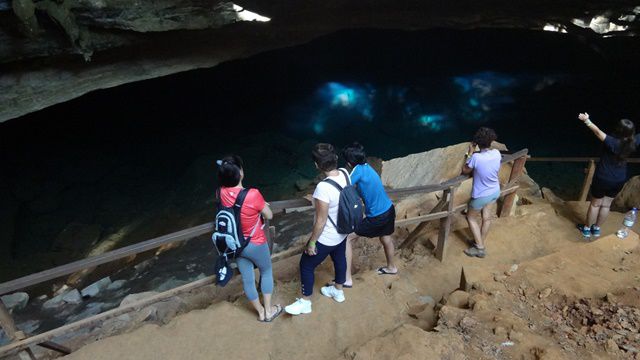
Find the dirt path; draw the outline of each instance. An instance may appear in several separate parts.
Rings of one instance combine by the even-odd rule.
[[[533,294],[551,286],[555,295],[598,296],[635,281],[631,271],[612,271],[614,266],[627,266],[631,270],[635,265],[615,265],[622,251],[633,252],[638,243],[635,236],[624,243],[610,237],[590,244],[583,242],[574,226],[574,219],[558,213],[550,204],[542,203],[520,207],[519,215],[509,218],[497,219],[488,241],[489,256],[484,259],[468,258],[462,252],[465,246],[462,239],[468,236],[468,230],[455,231],[451,236],[445,262],[441,263],[430,255],[426,239],[401,253],[400,276],[377,276],[372,269],[382,263],[383,255],[376,241],[364,240],[366,253],[375,252],[360,268],[354,287],[346,292],[347,301],[339,304],[319,294],[319,286],[332,278],[330,263],[324,264],[317,272],[316,292],[313,299],[313,314],[294,317],[284,314],[271,324],[259,323],[244,296],[232,303],[226,302],[215,304],[204,310],[193,311],[177,317],[165,326],[147,325],[125,334],[99,340],[69,355],[68,359],[254,359],[332,359],[336,358],[377,359],[422,359],[529,358],[544,358],[533,354],[539,349],[550,348],[545,353],[580,358],[581,353],[565,352],[551,334],[537,335],[530,340],[518,339],[515,347],[501,351],[493,343],[501,344],[493,329],[498,304],[515,304],[519,298],[516,281],[527,282]],[[484,308],[461,310],[476,324],[465,331],[459,318],[454,325],[446,326],[447,312],[440,312],[439,332],[426,332],[422,329],[429,326],[421,316],[410,315],[416,306],[431,307],[442,299],[458,287],[462,266],[477,285],[471,296],[485,301]],[[275,301],[284,305],[294,301],[300,284],[294,281],[277,281]],[[521,269],[504,282],[493,279],[514,265],[523,264]],[[609,233],[620,221],[620,214],[612,214],[604,229]],[[585,206],[573,206],[571,210],[577,218]],[[528,320],[519,318],[518,323],[526,324]],[[515,285],[515,295],[507,295]]]

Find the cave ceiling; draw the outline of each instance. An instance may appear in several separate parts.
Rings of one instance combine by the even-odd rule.
[[[419,30],[439,27],[457,29],[494,28],[549,30],[586,38],[629,37],[637,34],[640,14],[640,1],[519,0],[463,1],[409,0],[362,0],[358,1],[278,0],[216,1],[208,0],[0,0],[0,122],[77,97],[90,91],[193,69],[214,66],[225,61],[247,57],[268,50],[297,45],[340,30],[362,28],[375,29]]]

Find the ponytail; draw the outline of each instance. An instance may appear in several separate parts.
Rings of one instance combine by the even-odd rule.
[[[237,186],[240,182],[241,178],[241,174],[240,172],[243,167],[243,163],[241,158],[236,155],[231,155],[223,158],[223,159],[216,162],[218,165],[218,179],[221,186],[226,187],[232,187]]]
[[[621,119],[617,127],[616,132],[620,139],[620,151],[617,155],[619,161],[625,161],[632,153],[636,151],[635,132],[635,127],[633,122],[627,119]]]

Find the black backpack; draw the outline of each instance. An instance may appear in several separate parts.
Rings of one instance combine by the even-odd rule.
[[[329,220],[336,229],[339,234],[348,234],[353,233],[358,225],[362,222],[364,215],[364,206],[356,187],[351,184],[350,177],[344,169],[338,169],[344,176],[347,184],[344,188],[333,180],[327,178],[324,181],[334,186],[340,193],[337,221],[336,222],[328,215]]]
[[[227,261],[233,260],[240,256],[242,252],[249,243],[260,223],[260,217],[254,227],[249,237],[245,237],[242,232],[240,212],[246,196],[250,189],[245,189],[241,190],[236,199],[235,203],[230,207],[223,206],[220,196],[220,191],[218,188],[217,212],[215,220],[215,230],[212,236],[212,240],[218,252],[219,257],[216,264],[217,282],[219,285],[224,286],[234,274]]]

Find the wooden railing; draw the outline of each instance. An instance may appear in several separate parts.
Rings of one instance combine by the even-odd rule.
[[[28,338],[17,331],[10,315],[0,300],[0,324],[14,342],[0,348],[0,357],[23,351],[32,356],[30,346],[38,345],[67,354],[70,350],[61,345],[50,342],[54,338],[82,328],[100,323],[106,320],[138,309],[188,291],[215,283],[215,276],[210,276],[135,302]],[[74,262],[0,284],[0,295],[27,288],[57,278],[152,250],[168,244],[174,244],[188,240],[213,231],[214,223],[208,223],[111,251],[104,254]],[[453,216],[464,209],[466,205],[454,206],[456,190],[463,181],[470,178],[466,175],[461,175],[442,183],[398,189],[390,189],[386,192],[394,199],[415,194],[423,194],[442,191],[443,195],[440,201],[428,214],[396,221],[397,227],[419,224],[405,240],[401,246],[407,246],[414,241],[419,233],[430,221],[441,220],[435,255],[440,261],[444,260],[447,239],[450,232]],[[518,188],[518,180],[523,171],[528,155],[528,150],[524,149],[513,154],[503,155],[501,164],[513,162],[512,168],[508,182],[501,191],[504,198],[500,216],[508,216],[515,202],[515,193]],[[282,213],[288,209],[309,207],[311,203],[305,199],[297,199],[270,202],[273,213]],[[301,252],[303,245],[300,244],[282,252],[271,255],[274,262],[293,256]],[[269,237],[273,240],[273,227],[269,227]]]

